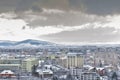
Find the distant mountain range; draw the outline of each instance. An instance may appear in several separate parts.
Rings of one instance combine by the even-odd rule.
[[[31,39],[26,39],[28,40],[18,41],[12,41],[4,40],[0,40],[0,48],[11,48],[9,49],[13,48],[11,49],[22,48],[67,48],[65,47],[70,48],[86,47],[94,47],[92,46],[97,47],[120,47],[120,44],[96,44],[86,45],[88,44],[84,45],[65,45],[53,43],[48,41],[44,41]]]
[[[57,44],[51,42],[38,40],[28,39],[27,40],[19,41],[0,41],[0,47],[10,47],[8,48],[13,47],[43,47],[56,46]]]

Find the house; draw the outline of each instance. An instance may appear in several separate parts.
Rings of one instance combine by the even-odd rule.
[[[15,73],[10,70],[4,70],[0,73],[0,77],[4,77],[8,78],[11,77],[15,77]]]

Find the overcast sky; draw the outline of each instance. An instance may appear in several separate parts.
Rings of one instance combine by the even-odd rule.
[[[120,8],[119,3],[120,5],[120,0],[0,0],[0,40],[7,40],[18,41],[28,39],[33,39],[50,41],[59,43],[72,44],[79,44],[98,43],[120,43]]]

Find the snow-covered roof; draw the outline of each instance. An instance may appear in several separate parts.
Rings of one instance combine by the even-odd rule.
[[[45,61],[43,60],[39,60],[39,63],[43,63]]]
[[[49,69],[53,66],[51,65],[45,65],[43,66]]]
[[[50,69],[45,69],[44,71],[43,69],[43,74],[53,74],[53,71],[49,70]]]
[[[0,73],[1,74],[13,74],[15,73],[10,70],[5,70]]]
[[[109,68],[114,66],[111,65],[106,65],[108,66],[104,66],[104,68]]]
[[[83,53],[69,53],[66,55],[70,56],[74,56],[83,55]]]
[[[97,70],[103,70],[105,68],[100,67],[96,67]]]
[[[42,75],[43,73],[44,72],[40,69],[38,69],[35,71]]]
[[[55,70],[59,70],[60,68],[56,66],[52,66],[52,69]]]
[[[84,68],[88,68],[90,70],[94,68],[95,67],[93,67],[89,65],[83,65]]]
[[[49,69],[37,69],[36,72],[38,72],[40,74],[54,74],[52,73],[54,72]]]
[[[64,79],[68,76],[66,75],[61,75],[60,78],[64,78]]]
[[[71,55],[78,54],[82,54],[84,53],[80,53],[70,52],[66,54],[70,55],[71,53]]]

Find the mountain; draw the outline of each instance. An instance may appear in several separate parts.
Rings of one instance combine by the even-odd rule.
[[[43,46],[41,47],[51,46],[55,46],[57,44],[45,41],[36,40],[30,39],[26,39],[28,40],[18,41],[14,42],[16,41],[0,41],[0,47],[7,47],[5,48],[10,47],[8,48],[13,47],[15,48],[16,46],[17,48],[20,47],[39,47]]]
[[[17,42],[12,41],[8,41],[4,40],[6,41],[0,41],[0,46],[10,46],[15,44]]]
[[[36,40],[29,39],[15,43],[15,45],[25,44],[38,45],[52,45],[54,44],[46,41],[42,41]]]

